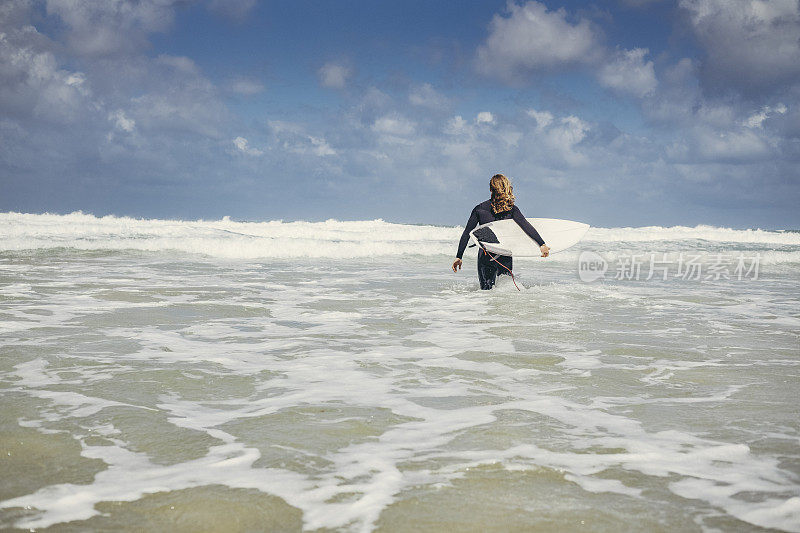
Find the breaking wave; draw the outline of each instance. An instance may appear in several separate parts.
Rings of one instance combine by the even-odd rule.
[[[193,221],[149,219],[109,216],[99,217],[78,212],[66,215],[10,213],[0,213],[0,251],[45,250],[49,249],[166,251],[198,254],[227,259],[290,258],[339,258],[412,255],[453,255],[462,227],[398,224],[379,220],[363,221],[285,222],[281,221],[257,222],[237,222],[228,217],[213,221],[199,220]],[[753,229],[741,230],[701,225],[694,227],[661,227],[591,228],[584,240],[585,244],[598,243],[598,248],[607,248],[609,243],[654,243],[653,247],[659,249],[669,248],[668,243],[686,243],[690,241],[700,248],[703,243],[731,243],[756,245],[762,248],[777,248],[775,262],[797,262],[800,258],[800,232]]]

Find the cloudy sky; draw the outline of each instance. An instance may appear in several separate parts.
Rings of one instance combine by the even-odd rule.
[[[602,226],[704,224],[744,227],[799,228],[800,219],[800,0],[637,0],[512,2],[447,0],[345,1],[269,0],[1,0],[0,5],[0,211],[113,214],[152,217],[312,220],[381,218],[396,222],[463,224],[473,205],[487,197],[488,177],[499,171],[513,178],[518,204],[528,216],[571,218]]]

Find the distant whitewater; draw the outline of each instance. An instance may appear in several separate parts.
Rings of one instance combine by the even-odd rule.
[[[286,222],[280,221],[258,222],[235,222],[226,217],[215,221],[198,220],[194,221],[146,219],[109,216],[101,217],[76,212],[68,215],[0,213],[0,250],[11,251],[68,248],[80,250],[105,250],[172,251],[230,259],[286,258],[341,258],[416,255],[453,255],[463,227],[397,224],[380,220],[364,221]],[[800,232],[753,229],[741,230],[701,225],[694,227],[659,227],[591,228],[583,241],[592,243],[639,244],[662,250],[667,242],[698,247],[703,244],[740,245],[735,249],[749,249],[748,244],[773,252],[766,262],[800,262]],[[553,255],[555,261],[574,261],[575,254]]]

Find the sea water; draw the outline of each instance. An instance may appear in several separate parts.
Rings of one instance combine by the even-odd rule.
[[[345,531],[661,531],[800,530],[800,232],[705,227],[593,228],[575,248],[545,259],[514,259],[515,281],[504,275],[493,291],[479,291],[471,249],[458,275],[449,270],[461,228],[395,224],[379,221],[309,223],[145,220],[73,214],[64,216],[0,214],[0,526],[4,529],[226,531],[340,530]]]

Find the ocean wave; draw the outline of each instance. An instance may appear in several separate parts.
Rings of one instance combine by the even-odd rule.
[[[397,224],[381,220],[363,221],[286,222],[280,221],[258,222],[236,222],[227,217],[214,221],[197,220],[193,221],[147,219],[109,216],[99,217],[78,212],[67,215],[0,213],[0,250],[9,251],[56,248],[72,248],[80,250],[113,250],[174,251],[208,255],[221,258],[242,259],[273,257],[286,258],[363,257],[392,255],[453,253],[461,230],[447,227]]]
[[[756,229],[744,229],[744,230],[703,225],[693,227],[683,226],[664,227],[658,226],[610,228],[591,228],[584,240],[602,242],[636,242],[679,241],[695,240],[727,243],[742,243],[800,245],[800,232],[794,231],[779,231]]]
[[[98,217],[80,212],[64,215],[10,213],[0,213],[0,251],[44,250],[58,248],[82,250],[102,250],[171,251],[231,259],[283,258],[340,258],[418,255],[453,255],[463,228],[428,225],[414,225],[393,223],[380,220],[363,221],[285,222],[279,220],[264,222],[238,222],[226,217],[220,220],[166,220],[108,216]],[[749,243],[760,247],[770,254],[770,262],[800,262],[800,233],[756,229],[740,230],[707,226],[686,227],[682,226],[666,227],[651,226],[635,228],[591,228],[585,239],[583,248],[607,249],[609,243],[631,243],[632,247],[657,251],[673,250],[689,241],[717,243]],[[554,256],[563,260],[571,259],[580,245],[569,252]],[[776,246],[781,250],[763,249]]]

